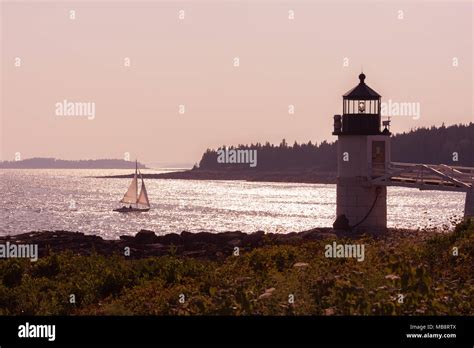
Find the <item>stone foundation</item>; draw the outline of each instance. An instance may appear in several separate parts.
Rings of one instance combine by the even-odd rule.
[[[352,178],[337,178],[337,208],[336,212],[337,216],[344,214],[347,218],[351,227],[362,221],[371,208],[376,198],[377,200],[373,209],[364,221],[357,226],[357,229],[364,229],[374,231],[385,231],[387,227],[387,209],[386,205],[387,191],[385,186],[375,186],[370,184],[367,178],[363,177],[356,177]]]

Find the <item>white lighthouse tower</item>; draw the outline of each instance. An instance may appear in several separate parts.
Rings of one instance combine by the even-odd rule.
[[[388,130],[389,122],[384,122],[385,129],[381,131],[381,96],[365,83],[365,76],[362,72],[359,76],[360,83],[343,96],[343,115],[334,115],[334,130],[333,135],[338,135],[337,156],[338,169],[337,176],[337,203],[335,229],[364,230],[371,232],[385,231],[387,224],[386,187],[371,184],[371,180],[379,176],[384,175],[390,161],[390,131]]]

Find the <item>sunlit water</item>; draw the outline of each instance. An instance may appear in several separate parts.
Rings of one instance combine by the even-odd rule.
[[[100,235],[113,240],[123,234],[134,234],[141,229],[149,229],[161,234],[185,230],[193,232],[203,231],[216,232],[234,230],[249,232],[260,230],[283,233],[331,226],[335,218],[336,185],[316,184],[268,183],[236,181],[162,180],[146,180],[147,191],[151,202],[151,210],[146,213],[121,214],[112,211],[118,204],[130,183],[130,179],[100,179],[93,176],[131,173],[129,170],[56,170],[0,170],[0,234],[13,234],[44,230],[68,230]],[[462,216],[465,193],[434,191],[420,191],[413,189],[388,187],[388,227],[411,228],[449,225],[449,217]]]

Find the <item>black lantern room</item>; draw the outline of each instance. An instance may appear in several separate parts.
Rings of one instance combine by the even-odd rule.
[[[334,135],[376,135],[383,134],[381,131],[381,96],[365,83],[365,74],[361,73],[359,76],[360,81],[358,85],[343,95],[343,112],[342,119],[340,115],[334,115]]]

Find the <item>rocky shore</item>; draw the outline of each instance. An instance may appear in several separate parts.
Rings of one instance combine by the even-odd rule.
[[[127,247],[130,252],[129,258],[137,259],[146,257],[167,255],[171,254],[213,260],[223,259],[231,255],[237,246],[242,252],[268,245],[300,245],[309,241],[343,238],[357,238],[361,236],[350,232],[336,231],[330,228],[317,228],[301,232],[293,232],[284,234],[259,232],[247,233],[237,231],[214,233],[203,232],[195,233],[184,231],[180,233],[174,233],[163,235],[156,235],[153,231],[141,230],[135,236],[123,235],[117,240],[108,240],[96,235],[88,235],[80,232],[60,231],[51,231],[33,232],[16,235],[0,237],[0,244],[5,244],[8,240],[9,244],[34,244],[38,245],[39,258],[54,252],[59,252],[68,250],[78,255],[90,255],[94,253],[103,255],[124,254]],[[405,235],[415,238],[420,238],[421,234],[416,231],[408,230],[392,229],[383,235],[377,234],[377,238],[383,236],[388,239]]]
[[[75,315],[101,316],[110,315],[165,315],[170,316],[191,315],[224,316],[268,315],[277,316],[300,315],[385,315],[472,315],[474,249],[473,244],[474,224],[469,220],[458,223],[451,231],[391,229],[382,234],[340,232],[324,227],[296,233],[278,234],[259,231],[247,234],[238,231],[219,233],[192,233],[186,231],[164,235],[145,230],[113,240],[75,232],[59,231],[32,232],[19,235],[0,238],[0,250],[20,248],[34,249],[31,259],[0,256],[0,315]],[[351,248],[350,255],[345,252],[345,245]],[[407,300],[400,304],[400,293]],[[288,301],[290,295],[296,300],[293,304]],[[335,252],[344,244],[343,253]],[[74,302],[69,301],[74,293]],[[328,245],[332,249],[328,255]]]

